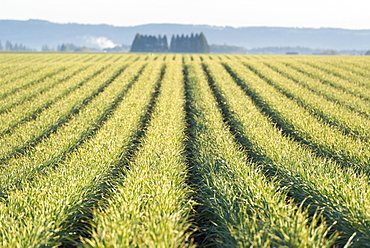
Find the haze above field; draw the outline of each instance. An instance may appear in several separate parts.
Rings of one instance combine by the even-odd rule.
[[[130,46],[134,38],[136,33],[152,35],[165,35],[170,38],[172,35],[198,33],[203,32],[207,38],[209,44],[231,45],[246,48],[251,53],[265,53],[283,54],[287,52],[297,52],[304,54],[320,53],[320,51],[306,51],[298,48],[350,50],[346,52],[341,52],[341,54],[363,54],[370,49],[370,30],[353,30],[333,28],[322,28],[318,29],[308,28],[247,27],[241,28],[208,26],[204,25],[164,24],[152,24],[124,27],[118,27],[107,25],[60,24],[38,20],[19,21],[13,20],[0,20],[0,41],[4,47],[7,47],[6,41],[10,41],[14,44],[22,44],[28,47],[40,50],[42,46],[47,46],[54,49],[63,44],[68,44],[72,43],[79,46],[101,49],[113,48],[122,44],[126,46]],[[252,51],[249,49],[258,48],[267,48],[274,47],[279,49],[256,51]]]
[[[32,0],[2,0],[0,14],[1,19],[25,20],[32,19],[40,19],[60,23],[105,24],[120,26],[131,26],[152,23],[204,24],[208,25],[240,27],[252,26],[287,27],[309,27],[314,28],[327,27],[351,29],[370,29],[370,23],[368,19],[369,1],[357,0],[344,0],[340,1],[332,0],[282,0],[278,1],[274,0],[245,1],[241,0],[201,0],[182,0],[178,1],[160,0],[155,1],[145,0],[130,1],[110,0]]]

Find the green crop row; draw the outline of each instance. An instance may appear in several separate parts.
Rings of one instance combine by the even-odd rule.
[[[116,80],[84,108],[80,110],[78,115],[74,115],[68,122],[59,128],[56,132],[51,134],[50,137],[44,139],[34,147],[30,149],[24,154],[11,159],[4,163],[0,180],[2,183],[0,187],[3,197],[6,197],[8,191],[17,189],[21,189],[26,180],[32,180],[40,175],[45,174],[45,171],[55,168],[58,164],[63,162],[67,155],[72,152],[92,137],[97,130],[109,116],[119,102],[135,81],[144,65],[143,63],[137,62],[126,69]]]
[[[338,88],[364,100],[370,100],[370,96],[369,89],[367,86],[357,84],[334,75],[328,73],[324,71],[310,65],[303,63],[293,62],[288,64],[289,66],[307,74],[314,78],[321,80],[322,82]]]
[[[312,66],[322,70],[329,74],[331,74],[335,76],[350,82],[356,85],[363,86],[364,86],[369,89],[370,89],[370,79],[367,77],[354,72],[348,69],[345,70],[336,68],[334,65],[323,62],[325,61],[320,61],[313,63],[312,62],[312,61],[305,62],[311,66]]]
[[[102,72],[102,67],[90,67],[80,73],[72,76],[69,72],[61,77],[52,78],[55,79],[47,83],[57,83],[56,87],[52,87],[49,89],[34,96],[27,100],[21,100],[21,103],[14,106],[0,115],[3,120],[0,126],[0,133],[2,137],[5,133],[10,133],[11,129],[34,119],[44,111],[49,109],[64,98],[80,88],[89,81]],[[24,94],[23,98],[27,98],[27,90]]]
[[[33,115],[31,119],[26,118],[26,122],[22,122],[22,118],[18,119],[16,118],[23,115],[21,109],[15,109],[14,118],[16,122],[21,120],[21,123],[16,125],[9,125],[14,126],[9,133],[2,136],[0,140],[0,158],[3,159],[13,156],[17,153],[20,153],[29,146],[33,145],[38,142],[41,138],[46,136],[55,130],[69,118],[76,113],[88,102],[107,87],[111,81],[105,79],[110,78],[111,74],[114,74],[117,69],[105,70],[108,68],[103,66],[103,69],[99,68],[98,72],[93,75],[92,80],[89,77],[87,82],[82,81],[83,85],[74,90],[69,94],[64,95],[70,91],[68,88],[61,92],[62,96],[60,99],[53,104],[52,100],[48,99],[48,103],[44,103],[42,98],[37,100],[41,101],[45,105],[50,105],[46,107],[41,107],[42,112],[38,113],[37,109],[40,109],[38,101],[36,101],[36,115]],[[76,85],[76,81],[70,81],[72,85]],[[54,94],[50,94],[49,97],[54,98]],[[5,120],[13,121],[13,117]],[[31,115],[34,110],[35,109],[31,109]],[[72,89],[77,88],[72,86]],[[27,111],[24,112],[29,115]]]
[[[264,112],[265,114],[270,116],[277,125],[288,135],[301,142],[318,154],[335,160],[344,166],[368,173],[370,168],[370,151],[367,142],[348,136],[337,130],[331,125],[319,120],[312,116],[309,110],[303,108],[294,100],[287,97],[266,81],[270,80],[274,82],[279,82],[279,75],[265,67],[254,64],[248,64],[249,69],[242,65],[235,63],[230,63],[225,65],[235,77],[240,80],[240,84],[248,94]],[[361,126],[360,122],[357,126]],[[365,136],[367,132],[363,132]]]
[[[329,63],[332,65],[338,68],[341,72],[346,71],[350,72],[348,73],[353,73],[364,77],[368,79],[370,75],[370,74],[368,71],[369,62],[363,61],[359,61],[351,62],[353,63],[343,60],[340,61],[336,63]]]
[[[176,60],[167,63],[161,84],[159,94],[144,137],[142,138],[141,145],[129,163],[121,169],[120,183],[114,188],[111,197],[96,214],[95,218],[96,226],[91,239],[86,239],[87,246],[98,247],[187,247],[191,246],[187,239],[189,226],[187,222],[191,209],[190,194],[189,188],[186,183],[187,169],[184,158],[185,120],[184,106],[185,106],[182,70],[181,62]]]
[[[200,64],[192,62],[186,65],[188,76],[188,90],[190,123],[192,124],[189,131],[190,135],[189,141],[191,154],[191,162],[197,196],[195,197],[199,204],[197,212],[199,235],[203,236],[203,246],[238,247],[329,247],[333,242],[332,238],[327,238],[327,228],[322,221],[315,215],[310,221],[306,211],[288,200],[282,191],[278,192],[278,188],[273,179],[269,182],[262,174],[259,166],[251,161],[237,143],[226,124],[214,98],[208,80]],[[225,104],[223,101],[218,104]]]
[[[77,150],[68,156],[53,170],[45,171],[45,174],[35,180],[25,181],[21,189],[10,192],[3,203],[0,203],[0,244],[4,247],[26,247],[57,246],[63,244],[76,244],[80,238],[89,228],[86,222],[98,200],[103,197],[111,179],[114,175],[114,168],[119,166],[126,152],[133,144],[133,139],[139,128],[141,120],[145,114],[153,94],[160,75],[161,63],[151,63],[142,73],[137,82],[133,84],[115,110],[98,131],[93,139],[87,141]]]
[[[0,62],[0,247],[370,247],[369,125],[370,119],[368,66],[370,61],[367,57],[317,56],[280,56],[193,54],[134,54],[3,53]]]
[[[368,118],[370,117],[370,109],[368,101],[359,98],[347,92],[342,90],[323,83],[319,80],[311,77],[288,66],[281,62],[277,62],[265,61],[269,66],[283,75],[288,78],[292,80],[296,83],[301,85],[311,91],[315,93],[324,97],[335,104],[339,104],[343,106],[352,111],[357,112],[362,115]]]
[[[43,67],[39,65],[30,66],[26,64],[25,64],[24,64],[3,63],[2,65],[1,63],[0,78],[0,85],[2,86],[7,84],[13,81],[21,78],[25,76],[30,74],[35,73]]]
[[[13,54],[11,53],[7,54],[2,52],[0,60],[0,65],[5,66],[11,65],[12,69],[19,66],[27,66],[44,65],[70,63],[83,63],[92,64],[106,62],[112,63],[128,61],[131,59],[135,59],[139,57],[143,58],[148,56],[146,54],[142,55],[122,54],[110,54],[76,53],[73,54],[69,53],[42,53],[36,54],[28,53],[30,54],[22,53]],[[156,57],[155,55],[150,57]]]
[[[253,69],[257,71],[258,75],[271,85],[273,86],[287,97],[296,101],[303,107],[311,112],[312,114],[330,125],[339,127],[343,132],[368,141],[370,137],[370,120],[355,112],[351,111],[337,103],[326,99],[322,96],[316,94],[302,86],[290,80],[276,72],[259,63],[248,63],[248,65],[253,67]]]
[[[4,98],[18,91],[18,90],[31,87],[36,84],[43,81],[48,78],[55,75],[60,72],[64,71],[66,69],[64,66],[56,65],[54,66],[42,66],[39,71],[37,69],[37,74],[36,78],[35,75],[31,72],[24,76],[18,77],[16,75],[15,80],[8,82],[0,88],[0,99]]]
[[[229,125],[233,126],[239,141],[250,151],[250,155],[263,165],[267,174],[271,174],[277,176],[282,188],[288,191],[289,196],[298,203],[302,203],[311,210],[322,212],[328,222],[333,224],[339,235],[338,243],[342,245],[353,240],[358,247],[368,246],[370,238],[369,228],[370,226],[368,212],[370,205],[368,198],[370,191],[368,184],[368,177],[356,174],[351,168],[344,168],[340,169],[338,165],[329,160],[318,157],[313,153],[288,137],[284,136],[268,116],[260,112],[252,100],[241,87],[237,85],[222,65],[207,63],[209,70],[216,83],[218,94],[222,95],[225,115],[228,119]],[[233,69],[239,67],[234,64]],[[253,82],[253,77],[249,78]]]
[[[31,107],[28,106],[32,103],[32,98],[36,97],[49,90],[53,91],[53,87],[61,83],[63,87],[66,80],[70,80],[76,74],[86,68],[78,67],[74,68],[72,67],[62,72],[48,78],[35,85],[30,88],[21,89],[14,93],[5,97],[0,100],[1,107],[0,108],[0,115],[4,112],[9,113],[14,106],[21,105],[24,103],[21,107],[24,110]],[[4,119],[9,120],[10,117],[5,116]],[[61,89],[59,87],[58,93]],[[55,91],[53,95],[57,93],[55,93]],[[68,86],[65,87],[68,88]]]

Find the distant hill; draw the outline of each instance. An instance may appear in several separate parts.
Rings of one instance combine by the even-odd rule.
[[[348,50],[354,49],[361,50],[370,50],[370,30],[352,30],[333,28],[322,28],[318,29],[308,28],[259,27],[244,27],[240,28],[199,25],[165,24],[152,24],[133,26],[120,27],[109,25],[88,25],[72,23],[68,24],[60,24],[39,20],[18,21],[14,20],[0,20],[0,40],[3,46],[6,40],[16,43],[21,43],[26,46],[40,50],[43,45],[47,45],[50,47],[56,47],[64,43],[72,43],[76,45],[100,48],[110,48],[116,45],[131,45],[136,33],[140,33],[150,35],[166,35],[170,38],[174,34],[187,34],[204,32],[209,44],[214,44],[244,47],[248,49],[266,47],[301,47],[325,49]]]

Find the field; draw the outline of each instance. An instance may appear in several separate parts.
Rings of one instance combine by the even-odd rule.
[[[167,54],[74,54],[0,53],[0,247],[251,247],[370,247],[370,57],[321,56],[278,56]]]

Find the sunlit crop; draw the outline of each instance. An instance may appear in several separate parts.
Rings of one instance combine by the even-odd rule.
[[[370,87],[369,58],[363,57],[209,55],[195,54],[72,54],[2,53],[0,61],[0,247],[297,247],[370,247]]]

